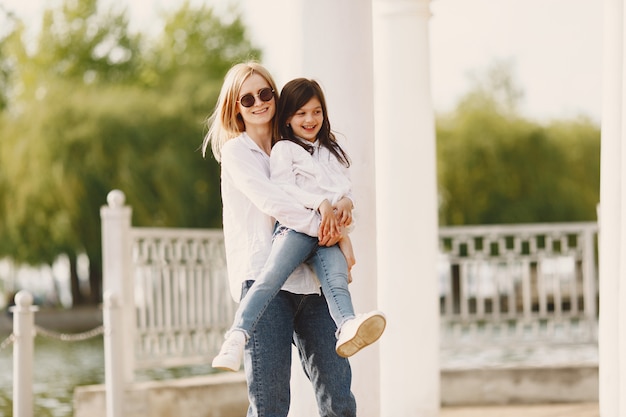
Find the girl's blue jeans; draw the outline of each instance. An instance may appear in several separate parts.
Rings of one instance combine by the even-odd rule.
[[[328,247],[319,245],[317,237],[312,237],[277,224],[274,233],[271,252],[262,271],[238,306],[231,330],[243,330],[248,337],[272,300],[296,267],[305,262],[309,264],[317,274],[332,317],[338,329],[344,321],[354,317],[354,311],[348,287],[347,266],[346,260],[338,245]]]
[[[335,350],[335,333],[336,327],[331,317],[324,297],[316,294],[303,295],[280,291],[268,304],[265,313],[260,318],[252,331],[245,349],[244,364],[248,387],[249,405],[247,417],[287,417],[290,404],[290,386],[292,351],[292,343],[297,347],[304,372],[312,383],[318,406],[319,415],[323,417],[356,417],[356,402],[351,390],[351,369],[348,359],[340,357]],[[242,297],[244,298],[253,281],[246,281],[243,286]]]

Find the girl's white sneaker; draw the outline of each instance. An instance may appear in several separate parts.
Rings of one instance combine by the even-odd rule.
[[[377,311],[373,311],[368,313],[357,315],[355,318],[347,320],[342,326],[340,330],[338,340],[336,344],[336,351],[338,355],[346,358],[353,355],[363,348],[373,343],[379,339],[385,329],[386,323],[386,318],[383,312]]]

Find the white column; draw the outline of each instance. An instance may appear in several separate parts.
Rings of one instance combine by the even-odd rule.
[[[116,339],[120,345],[128,347],[123,353],[123,368],[124,380],[128,385],[134,381],[135,353],[133,348],[136,322],[135,317],[134,292],[132,273],[130,232],[132,211],[131,207],[125,206],[125,194],[119,190],[112,190],[107,196],[107,205],[101,207],[101,222],[103,263],[103,293],[114,294],[118,301],[122,312],[122,320],[112,325],[120,327],[115,329]],[[105,357],[109,357],[105,351]]]
[[[33,380],[35,327],[34,312],[37,311],[37,307],[33,305],[33,298],[31,294],[26,291],[22,290],[15,295],[15,306],[11,308],[13,315],[13,331],[15,339],[13,353],[13,415],[16,417],[33,417],[34,413]]]
[[[263,62],[271,71],[280,87],[293,78],[302,76],[318,80],[324,89],[332,128],[342,136],[353,163],[351,172],[358,211],[357,225],[353,235],[357,264],[353,270],[354,282],[350,285],[356,312],[377,308],[376,243],[376,213],[374,155],[374,130],[371,2],[361,0],[268,0],[264,1],[248,0],[245,7],[247,25],[251,31],[251,38],[264,52]],[[350,360],[353,368],[353,391],[356,397],[360,417],[379,417],[379,345],[375,344],[361,351]],[[290,416],[304,417],[318,415],[309,382],[304,378],[299,362],[294,364],[292,380],[293,398]],[[386,272],[382,280],[389,279]]]
[[[416,416],[430,417],[439,415],[440,398],[439,389],[439,328],[437,262],[437,239],[438,227],[436,173],[435,128],[430,88],[429,47],[428,21],[430,17],[429,0],[373,0],[376,137],[377,233],[379,284],[379,303],[388,316],[388,331],[381,343],[381,417]]]
[[[124,319],[117,295],[112,290],[107,290],[103,295],[103,323],[106,330],[104,336],[105,365],[106,413],[106,417],[124,417],[124,394],[127,383],[124,364],[125,364],[124,356],[126,351],[134,351],[124,345],[124,331],[123,327]]]
[[[626,96],[623,72],[625,55],[624,28],[624,13],[623,0],[605,0],[604,27],[603,95],[600,201],[599,217],[600,229],[599,250],[600,304],[599,337],[599,391],[600,413],[601,417],[620,417],[626,414],[626,328],[626,286],[620,283],[626,272],[626,223],[623,218],[623,207],[626,207],[626,146],[621,145],[625,138],[623,122],[626,118],[624,100]]]

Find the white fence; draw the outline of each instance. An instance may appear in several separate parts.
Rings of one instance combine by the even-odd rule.
[[[439,228],[441,305],[442,345],[488,341],[544,341],[595,342],[597,337],[597,223],[564,223],[449,227]],[[125,335],[134,347],[126,358],[125,373],[131,382],[133,369],[157,366],[175,366],[206,363],[218,350],[236,307],[228,292],[222,230],[131,228],[131,209],[125,205],[122,192],[115,191],[109,194],[109,204],[102,212],[105,290],[119,291]]]
[[[134,299],[136,315],[135,351],[138,368],[161,366],[176,366],[205,363],[211,360],[223,342],[224,333],[230,325],[236,306],[230,295],[226,273],[222,230],[158,229],[133,228],[130,234],[132,245],[132,276],[134,284]]]
[[[595,342],[597,337],[597,223],[565,223],[448,227],[440,228],[439,241],[441,258],[440,281],[441,340],[443,345],[478,342],[544,341]],[[123,315],[124,334],[135,348],[126,354],[125,370],[126,380],[131,381],[133,369],[157,366],[175,366],[207,363],[218,350],[236,307],[229,295],[221,230],[136,228],[131,226],[131,209],[125,205],[122,192],[114,191],[109,194],[109,204],[102,212],[105,290],[118,291]]]
[[[446,344],[489,340],[490,343],[502,341],[592,342],[597,342],[598,295],[597,274],[597,238],[598,228],[596,223],[553,223],[513,225],[441,228],[439,233],[440,251],[442,257],[440,278],[441,286],[440,304],[442,328],[442,345]]]
[[[219,348],[236,308],[228,290],[222,230],[136,228],[131,226],[131,208],[124,205],[125,197],[121,191],[112,191],[108,197],[108,205],[101,209],[103,251],[104,301],[104,327],[95,331],[104,332],[106,401],[107,417],[123,417],[125,388],[134,381],[134,371],[139,368],[176,366],[208,363]],[[598,297],[597,282],[597,240],[598,228],[596,223],[555,223],[440,228],[439,241],[441,258],[440,281],[441,337],[442,347],[467,343],[531,342],[597,342]],[[32,364],[35,310],[29,293],[20,293],[14,311],[14,332],[8,340],[14,343],[14,416],[32,417]]]

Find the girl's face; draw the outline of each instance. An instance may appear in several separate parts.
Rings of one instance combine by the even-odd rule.
[[[265,125],[270,124],[275,114],[276,103],[273,92],[270,99],[264,102],[270,95],[267,89],[271,90],[270,85],[264,77],[254,72],[244,81],[238,96],[237,106],[246,126],[253,125]],[[251,102],[249,95],[255,100],[251,106],[245,107]]]
[[[317,97],[314,97],[294,113],[286,122],[290,125],[295,135],[310,142],[314,142],[322,126],[324,116],[321,104]]]

